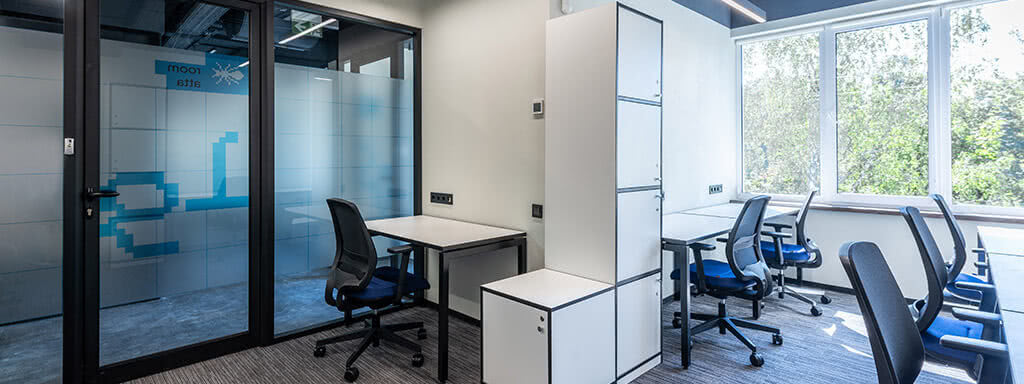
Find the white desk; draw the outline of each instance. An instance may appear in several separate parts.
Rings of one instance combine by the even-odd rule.
[[[1015,383],[1024,383],[1024,292],[1020,283],[1024,278],[1024,230],[994,227],[978,226],[978,246],[985,249],[991,282],[995,285],[1000,312],[1003,319],[1003,327],[1010,358],[1010,371]]]
[[[1024,256],[1024,230],[998,227],[984,226],[978,226],[978,236],[979,246],[985,249],[987,254],[999,254],[1017,256]]]
[[[690,361],[689,302],[690,298],[683,288],[689,287],[689,265],[688,245],[728,233],[732,228],[744,204],[734,203],[722,204],[663,215],[662,222],[663,250],[673,251],[673,269],[680,269],[680,279],[676,281],[675,288],[680,300],[681,314],[684,325],[681,329],[682,348],[681,361],[683,368],[688,368]],[[798,208],[774,206],[769,206],[765,213],[765,221],[788,215],[794,215],[799,212]]]
[[[447,380],[448,372],[449,267],[452,260],[478,254],[512,247],[516,247],[518,252],[518,274],[526,273],[526,232],[429,216],[414,216],[367,221],[366,225],[370,235],[377,235],[407,242],[420,249],[435,249],[438,253],[439,274],[438,333],[438,380],[443,383]],[[421,275],[425,270],[422,256],[425,252],[419,251],[415,259],[414,270]]]
[[[742,210],[744,204],[738,203],[728,203],[687,210],[678,213],[696,215],[709,216],[733,219],[737,218]],[[796,214],[800,208],[769,205],[765,213],[765,220],[791,214]]]

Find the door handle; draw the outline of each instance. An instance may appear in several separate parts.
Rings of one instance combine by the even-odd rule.
[[[87,200],[94,200],[100,198],[114,197],[121,196],[119,192],[112,190],[96,190],[89,188],[86,193]]]

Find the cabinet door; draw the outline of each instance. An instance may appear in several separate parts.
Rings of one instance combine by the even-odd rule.
[[[661,107],[657,106],[624,101],[618,101],[617,124],[617,188],[623,188],[661,185],[661,131],[662,125]]]
[[[491,384],[518,383],[548,383],[548,343],[549,321],[547,312],[504,298],[485,292],[482,296],[483,368],[483,381]]]
[[[552,312],[551,328],[552,384],[595,383],[612,383],[616,377],[615,364],[615,298],[614,291],[610,291]]]
[[[618,32],[618,95],[657,102],[661,102],[662,30],[661,23],[645,16],[620,7],[619,11]]]
[[[616,244],[617,282],[660,268],[661,247],[661,190],[649,190],[633,192],[619,193],[617,211],[617,240]]]
[[[617,343],[618,347],[617,362],[617,376],[620,376],[658,353],[661,349],[661,326],[660,322],[661,296],[661,274],[656,274],[619,287],[617,291]]]

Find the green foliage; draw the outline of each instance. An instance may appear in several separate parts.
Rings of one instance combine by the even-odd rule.
[[[919,21],[837,34],[837,159],[839,192],[885,195],[920,196],[929,192],[929,145],[928,22]],[[1008,37],[994,35],[983,6],[953,10],[951,17],[951,86],[950,105],[952,136],[952,166],[953,199],[960,203],[1024,207],[1024,67],[1007,74],[1000,70],[998,58],[1004,54],[1024,55],[1024,34],[1021,27],[1010,28]],[[744,191],[803,194],[820,186],[819,83],[818,35],[814,33],[743,45],[743,161]],[[991,42],[997,38],[1018,43],[1010,53],[993,49]],[[984,59],[970,52],[984,52]]]

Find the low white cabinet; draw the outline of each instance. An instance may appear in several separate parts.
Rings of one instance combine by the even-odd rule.
[[[521,383],[585,383],[605,384],[615,382],[615,289],[611,285],[547,269],[543,269],[481,286],[482,358],[482,382],[490,384]]]

